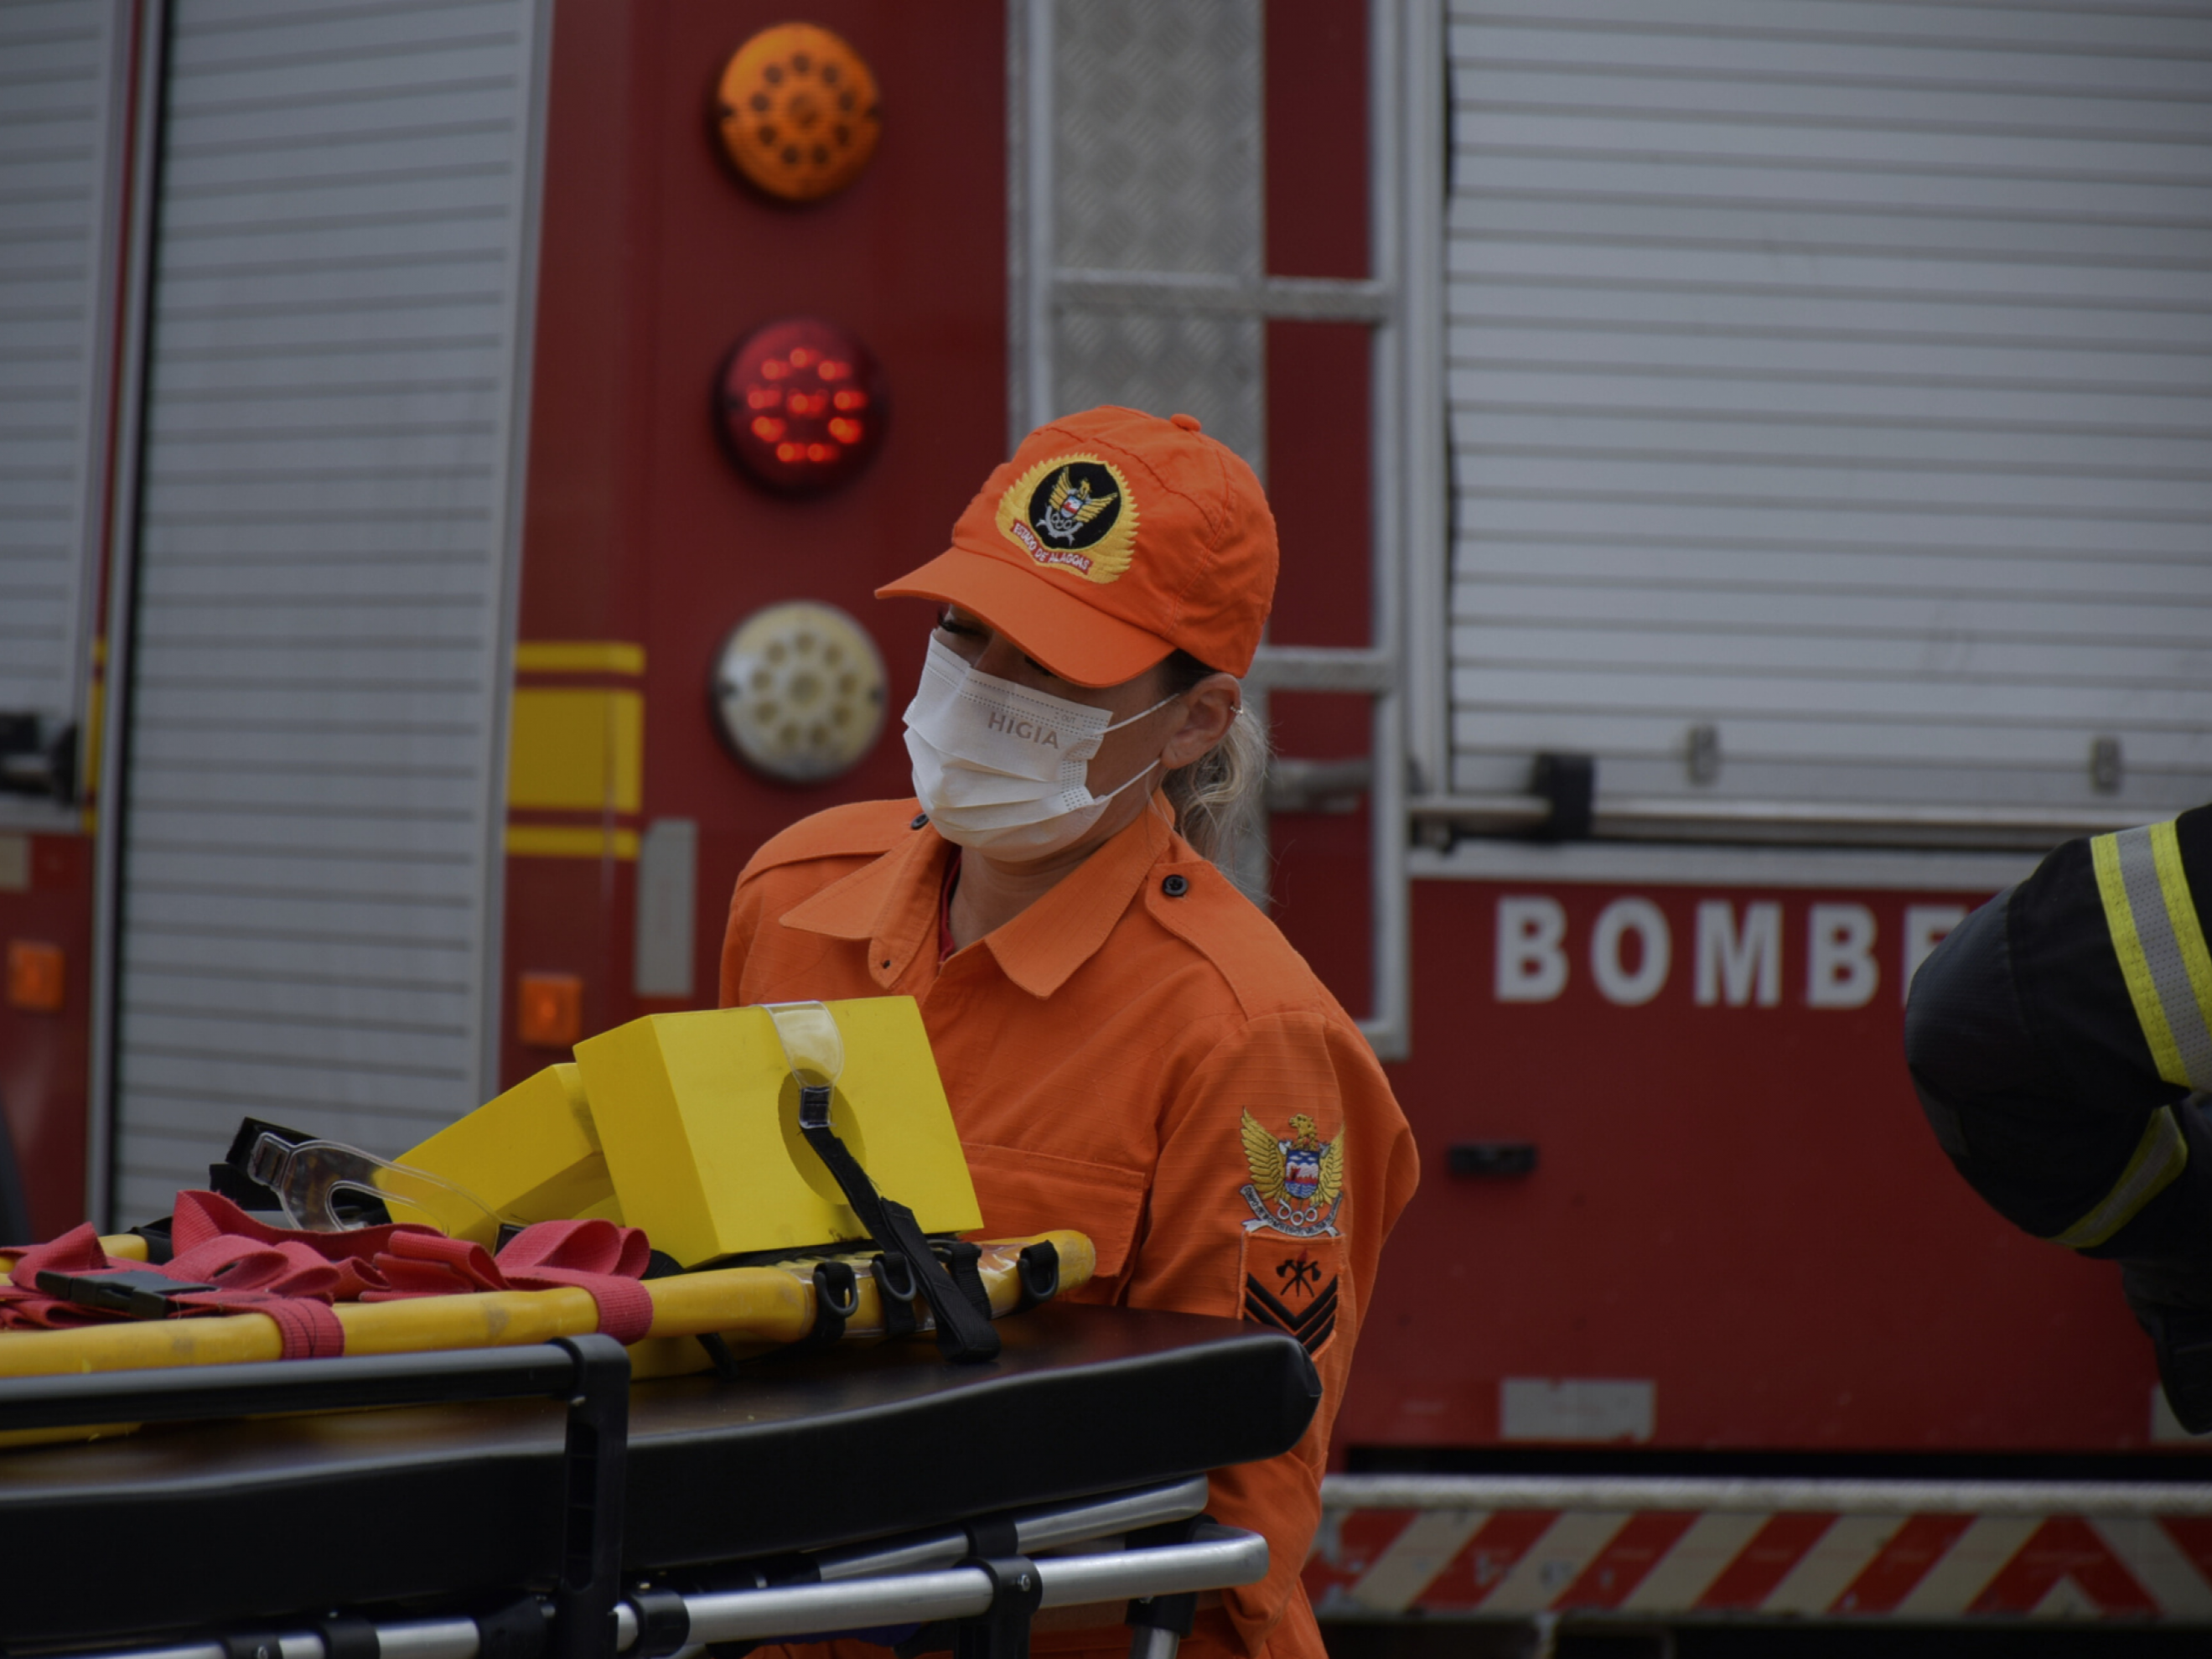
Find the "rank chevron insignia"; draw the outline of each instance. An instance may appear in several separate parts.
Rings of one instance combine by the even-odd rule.
[[[1295,1310],[1255,1275],[1248,1273],[1245,1283],[1245,1313],[1253,1321],[1274,1326],[1296,1337],[1310,1356],[1317,1355],[1334,1330],[1339,1299],[1337,1278],[1332,1276],[1316,1294],[1305,1285],[1305,1278],[1318,1278],[1318,1264],[1300,1261],[1278,1263],[1278,1274],[1291,1279],[1289,1289],[1305,1291],[1311,1300]]]
[[[1247,1110],[1242,1117],[1242,1140],[1252,1181],[1239,1190],[1255,1218],[1242,1224],[1247,1232],[1265,1227],[1297,1237],[1337,1235],[1335,1218],[1343,1196],[1344,1139],[1322,1142],[1312,1118],[1302,1113],[1291,1117],[1289,1139],[1279,1139]]]

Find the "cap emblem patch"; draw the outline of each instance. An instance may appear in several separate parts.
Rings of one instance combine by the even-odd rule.
[[[1016,479],[1001,497],[995,519],[1000,532],[1042,566],[1065,568],[1096,583],[1110,583],[1126,571],[1133,559],[1138,519],[1137,504],[1121,471],[1095,454],[1075,453],[1056,456],[1036,464]]]

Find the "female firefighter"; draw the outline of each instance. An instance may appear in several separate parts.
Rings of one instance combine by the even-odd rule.
[[[763,845],[738,878],[720,966],[722,1005],[906,994],[918,1000],[973,1174],[988,1237],[1073,1226],[1095,1240],[1098,1273],[1078,1299],[1255,1319],[1292,1332],[1315,1358],[1326,1393],[1310,1431],[1290,1454],[1215,1475],[1211,1512],[1268,1537],[1272,1566],[1261,1583],[1207,1598],[1186,1654],[1322,1659],[1322,1647],[1298,1577],[1316,1522],[1328,1440],[1384,1240],[1416,1183],[1416,1157],[1405,1120],[1359,1030],[1273,925],[1215,867],[1264,771],[1264,740],[1242,714],[1240,691],[1272,603],[1279,558],[1273,517],[1251,470],[1186,415],[1168,420],[1109,406],[1040,427],[989,478],[953,527],[951,549],[884,590],[939,604],[920,687],[904,717],[915,798],[839,807],[805,820]],[[1040,1621],[1038,1647],[1056,1653],[1127,1651],[1118,1607]]]

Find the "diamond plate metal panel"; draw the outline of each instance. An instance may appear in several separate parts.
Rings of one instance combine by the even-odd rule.
[[[1206,433],[1234,449],[1264,477],[1263,325],[1259,319],[1070,309],[1059,319],[1059,414],[1103,404],[1117,404],[1162,416],[1184,411],[1200,418]]]
[[[1261,255],[1261,9],[1256,0],[1060,0],[1054,20],[1055,179],[1050,187],[1058,263],[1066,267],[1256,276]]]

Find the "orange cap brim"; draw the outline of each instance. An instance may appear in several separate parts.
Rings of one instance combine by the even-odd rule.
[[[919,597],[956,605],[982,620],[1058,677],[1079,685],[1099,689],[1131,680],[1167,657],[1174,648],[1170,642],[1098,610],[1006,560],[954,547],[901,579],[876,590],[877,598]]]

